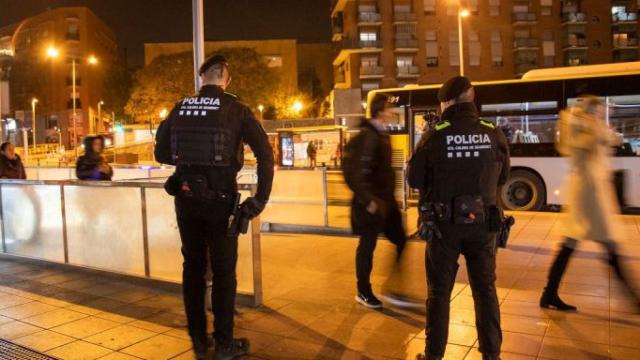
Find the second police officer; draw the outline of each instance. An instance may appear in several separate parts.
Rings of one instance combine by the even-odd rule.
[[[409,174],[410,186],[421,191],[420,211],[421,235],[428,241],[426,261],[428,289],[425,355],[419,355],[418,359],[440,360],[444,357],[449,325],[450,298],[458,269],[458,258],[462,254],[465,258],[476,311],[476,322],[479,341],[479,350],[485,360],[499,360],[502,338],[499,307],[495,284],[496,252],[496,233],[502,218],[496,205],[498,189],[507,179],[510,167],[508,144],[502,132],[493,125],[480,119],[474,102],[475,92],[469,80],[458,75],[446,82],[438,93],[442,114],[441,121],[423,137],[410,163]]]
[[[202,65],[199,72],[203,85],[196,96],[188,97],[179,102],[160,126],[157,133],[155,155],[158,162],[176,165],[176,170],[165,186],[168,192],[175,197],[177,220],[182,242],[183,266],[183,294],[189,332],[197,359],[205,359],[209,348],[205,308],[205,276],[209,256],[213,275],[212,301],[214,317],[214,359],[219,360],[232,359],[249,353],[249,343],[248,339],[234,339],[233,334],[236,287],[236,268],[238,245],[238,233],[229,230],[230,219],[236,212],[238,190],[236,177],[243,164],[243,143],[248,144],[257,157],[258,186],[256,195],[247,199],[240,206],[241,212],[249,218],[257,216],[264,208],[271,191],[273,176],[273,153],[266,134],[248,107],[239,102],[235,96],[225,92],[231,81],[228,62],[221,56],[213,56]]]

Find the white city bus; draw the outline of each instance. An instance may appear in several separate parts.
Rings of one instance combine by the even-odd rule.
[[[500,197],[505,208],[515,210],[539,210],[551,205],[563,204],[562,188],[568,169],[567,160],[559,156],[554,146],[559,111],[572,104],[580,94],[590,94],[602,97],[607,105],[607,123],[624,137],[624,144],[616,150],[616,156],[612,159],[619,199],[625,207],[640,207],[640,62],[534,70],[524,75],[523,79],[474,83],[476,91],[476,103],[483,119],[493,122],[504,131],[511,144],[512,174]],[[369,101],[377,92],[391,94],[397,106],[394,110],[395,118],[389,129],[392,134],[392,143],[397,166],[401,167],[422,135],[427,123],[437,119],[440,113],[436,95],[440,85],[429,85],[376,90],[369,93]]]

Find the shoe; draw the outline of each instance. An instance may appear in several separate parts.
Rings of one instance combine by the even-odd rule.
[[[500,359],[499,355],[491,355],[483,354],[482,357],[483,360],[500,360]]]
[[[197,360],[206,360],[210,349],[214,346],[213,339],[209,338],[204,342],[200,341],[194,341],[193,344],[193,351],[195,355]]]
[[[391,293],[385,293],[381,296],[385,301],[397,307],[404,308],[419,308],[425,306],[424,302],[419,301],[418,299],[412,298],[408,296],[397,293],[389,292]]]
[[[416,360],[441,360],[444,358],[440,357],[432,356],[427,357],[424,353],[420,353],[416,355]]]
[[[555,310],[569,312],[573,312],[577,311],[577,307],[566,303],[561,300],[557,293],[551,293],[545,289],[542,296],[540,300],[540,307]]]
[[[243,338],[233,339],[231,343],[227,344],[220,344],[215,346],[214,360],[232,360],[237,358],[249,354],[250,344],[249,339]]]
[[[356,302],[357,302],[368,308],[373,309],[379,309],[383,307],[382,302],[373,295],[372,293],[368,295],[365,295],[361,293],[357,293],[359,294],[355,297]]]

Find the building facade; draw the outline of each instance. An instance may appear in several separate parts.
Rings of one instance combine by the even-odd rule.
[[[111,64],[117,60],[118,54],[115,36],[106,24],[86,7],[64,7],[53,9],[26,19],[20,23],[0,28],[0,66],[6,86],[3,90],[5,102],[9,101],[9,106],[2,105],[3,118],[15,119],[15,124],[4,121],[3,138],[6,139],[21,128],[33,129],[32,120],[32,99],[36,98],[36,134],[38,143],[61,141],[64,145],[72,147],[80,142],[86,134],[104,132],[109,125],[107,117],[98,118],[98,104],[101,100],[103,80]],[[74,95],[72,70],[74,61],[76,65],[76,91]],[[13,134],[12,140],[20,142],[23,137]],[[75,123],[73,119],[73,108],[74,100],[76,107]]]
[[[462,38],[465,74],[474,81],[518,78],[528,71],[539,68],[639,60],[638,35],[638,0],[389,0],[335,0],[331,9],[333,40],[339,51],[333,62],[336,94],[342,89],[361,89],[361,96],[365,97],[368,91],[379,88],[400,87],[411,84],[435,84],[459,73],[460,58],[459,53],[458,15],[461,9],[469,10],[469,16],[462,18]],[[353,92],[341,91],[347,95]]]

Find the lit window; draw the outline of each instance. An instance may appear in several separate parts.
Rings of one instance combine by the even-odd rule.
[[[282,56],[274,55],[270,55],[265,57],[268,67],[272,68],[281,67],[283,66],[283,61]]]
[[[424,0],[424,12],[432,14],[435,13],[436,9],[436,0]]]

